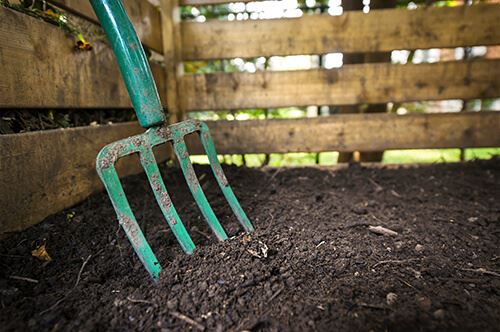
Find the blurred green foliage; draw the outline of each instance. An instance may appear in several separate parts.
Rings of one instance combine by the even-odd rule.
[[[382,162],[389,164],[418,163],[460,162],[460,149],[419,149],[417,150],[395,150],[385,151]],[[268,166],[272,167],[291,166],[311,166],[315,165],[328,166],[337,164],[338,152],[325,152],[320,154],[318,164],[316,153],[299,153],[277,154],[271,154],[269,161]],[[467,161],[479,159],[489,159],[500,156],[500,148],[472,148],[464,150],[464,160]],[[259,167],[264,166],[265,154],[245,154],[246,167]],[[242,155],[219,155],[220,162],[240,166],[244,165]],[[191,156],[192,162],[202,164],[208,164],[208,160],[206,156]]]

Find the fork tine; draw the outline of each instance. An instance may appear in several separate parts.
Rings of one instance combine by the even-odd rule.
[[[149,147],[140,150],[140,160],[144,170],[145,170],[146,174],[159,206],[169,226],[183,249],[186,253],[190,254],[194,251],[195,247],[193,242],[180,219],[167,191],[163,181],[153,153]]]
[[[219,240],[223,241],[229,238],[220,224],[211,207],[204,193],[198,180],[189,157],[187,146],[182,138],[173,142],[173,147],[180,164],[183,173],[189,188],[193,196],[205,219]]]
[[[209,159],[209,163],[220,188],[238,220],[245,230],[245,231],[250,232],[254,231],[254,228],[241,206],[232,189],[229,184],[218,159],[214,144],[207,125],[205,123],[201,123],[200,128],[200,135],[202,144]]]
[[[159,263],[143,234],[132,211],[122,187],[117,173],[113,165],[107,165],[103,168],[101,161],[100,154],[97,160],[97,170],[102,181],[107,191],[116,212],[120,224],[124,230],[136,253],[150,275],[157,281],[161,268]]]

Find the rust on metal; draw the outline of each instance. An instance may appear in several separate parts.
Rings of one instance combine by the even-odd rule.
[[[144,157],[141,153],[140,155],[140,160],[143,165],[149,165],[151,162],[148,158]]]
[[[140,234],[141,233],[136,221],[135,221],[124,213],[118,212],[118,216],[119,222],[122,227],[125,231],[131,242],[136,244],[137,245],[141,245],[142,241]]]
[[[131,140],[132,144],[137,147],[141,146],[145,143],[144,139],[142,135],[140,135],[133,137]]]
[[[156,192],[160,192],[162,188],[159,180],[159,175],[160,174],[156,173],[152,175],[151,176],[151,183],[154,191]]]
[[[170,139],[171,137],[171,130],[168,128],[163,126],[156,128],[156,135],[162,138],[166,139]]]
[[[216,175],[221,185],[221,186],[225,187],[229,186],[228,181],[220,165],[215,164],[214,166]]]
[[[193,189],[193,193],[195,196],[198,191],[199,183],[196,176],[194,169],[191,163],[189,163],[187,164],[188,170],[187,179],[191,188]]]
[[[167,192],[165,191],[163,191],[160,196],[160,199],[161,205],[167,209],[170,209],[172,205],[172,202]]]
[[[106,152],[105,156],[101,159],[100,160],[100,165],[101,169],[106,169],[115,164],[116,162],[120,157],[122,153],[125,146],[122,144],[114,144],[110,146]]]

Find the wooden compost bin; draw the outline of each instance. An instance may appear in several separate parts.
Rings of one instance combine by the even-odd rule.
[[[338,69],[325,69],[184,75],[181,69],[183,61],[331,53],[376,52],[500,44],[500,5],[494,4],[412,10],[397,9],[377,10],[368,13],[350,12],[337,16],[315,14],[291,19],[230,21],[180,22],[178,5],[198,5],[229,2],[206,0],[161,1],[160,11],[148,2],[126,0],[125,5],[145,46],[163,55],[165,66],[152,65],[161,98],[172,122],[184,119],[186,112],[195,111],[318,105],[353,105],[358,104],[500,97],[500,59],[480,59],[404,65],[387,63],[346,65]],[[433,148],[500,147],[500,112],[468,112],[468,113],[399,115],[391,114],[349,114],[326,117],[283,120],[209,122],[218,152],[223,154],[307,152]],[[131,105],[110,48],[97,42],[91,52],[74,52],[74,40],[57,27],[10,9],[0,7],[0,108],[130,108]],[[20,231],[65,208],[72,206],[102,188],[94,169],[96,153],[107,143],[142,131],[136,123],[116,124],[34,132],[0,136],[0,236]],[[52,0],[53,4],[91,21],[96,20],[88,1]],[[121,176],[142,172],[139,163],[128,162],[119,166]],[[195,144],[192,151],[202,152]]]

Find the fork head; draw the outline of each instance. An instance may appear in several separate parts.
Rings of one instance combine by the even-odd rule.
[[[207,125],[201,121],[193,120],[188,120],[168,126],[162,126],[150,128],[144,133],[114,142],[104,147],[97,156],[96,169],[107,191],[116,212],[119,221],[140,260],[154,280],[158,280],[161,267],[139,226],[121,185],[115,166],[116,161],[120,158],[137,152],[140,157],[140,161],[162,212],[168,224],[184,252],[189,254],[193,252],[195,246],[178,215],[167,191],[153,153],[153,147],[170,141],[183,173],[192,194],[205,219],[216,236],[221,241],[225,241],[228,237],[214,213],[205,195],[197,178],[190,160],[184,136],[193,133],[198,133],[210,163],[211,168],[219,186],[241,225],[248,232],[252,232],[254,228],[240,205],[226,178],[218,159],[214,145]]]

